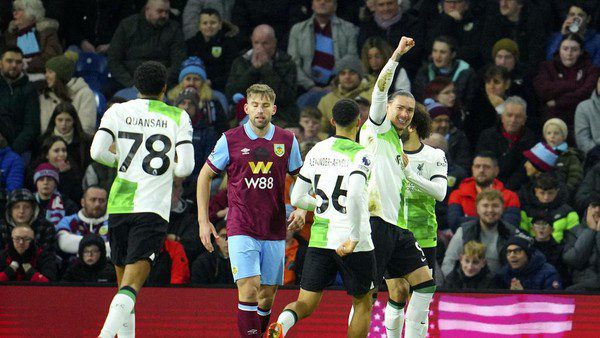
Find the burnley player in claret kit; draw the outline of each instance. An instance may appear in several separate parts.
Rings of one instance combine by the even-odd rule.
[[[228,176],[228,200],[227,229],[232,273],[238,288],[238,327],[241,337],[260,337],[267,327],[277,287],[283,284],[286,230],[298,230],[303,228],[306,210],[295,210],[286,222],[284,195],[286,173],[297,175],[302,164],[298,141],[291,132],[275,126],[269,122],[276,111],[274,90],[264,84],[255,84],[247,89],[247,102],[243,108],[249,116],[248,123],[223,133],[199,174],[197,192],[199,230],[201,241],[210,253],[214,250],[210,236],[219,237],[208,217],[208,206],[210,182],[219,172],[226,171]]]

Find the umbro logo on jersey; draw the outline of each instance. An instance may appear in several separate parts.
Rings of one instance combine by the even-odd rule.
[[[241,149],[242,156],[243,155],[248,155],[250,153],[250,149],[246,148],[245,148]]]

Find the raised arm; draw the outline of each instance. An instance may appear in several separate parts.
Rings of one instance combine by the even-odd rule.
[[[408,52],[415,44],[414,40],[411,38],[403,36],[400,41],[396,49],[380,73],[376,82],[372,95],[372,100],[369,113],[369,117],[374,124],[381,125],[385,119],[386,115],[387,94],[392,84],[395,71],[401,56]]]

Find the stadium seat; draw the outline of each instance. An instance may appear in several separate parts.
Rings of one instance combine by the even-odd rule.
[[[84,52],[80,52],[78,60],[76,64],[75,76],[83,78],[93,91],[98,92],[106,82],[108,78],[107,57],[103,55],[94,53]]]

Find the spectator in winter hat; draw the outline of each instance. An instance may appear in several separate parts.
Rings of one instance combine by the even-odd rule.
[[[528,178],[534,178],[545,172],[549,172],[554,170],[558,157],[558,153],[547,144],[543,142],[539,142],[529,150],[522,152],[526,159],[524,166],[526,170]]]
[[[56,225],[66,214],[70,214],[76,212],[76,206],[72,201],[63,197],[58,190],[59,174],[57,169],[49,163],[42,163],[36,167],[33,177],[34,184],[36,188],[35,198],[40,209],[41,216],[53,224]]]
[[[75,63],[71,60],[63,55],[59,55],[50,59],[46,63],[46,71],[45,76],[46,82],[46,86],[39,98],[40,102],[40,119],[41,133],[45,132],[49,124],[52,115],[57,105],[64,101],[71,102],[76,110],[82,125],[84,131],[89,135],[93,135],[96,130],[97,108],[94,94],[83,78],[73,77],[75,67]]]
[[[583,154],[577,149],[568,146],[566,141],[568,134],[568,128],[564,121],[558,118],[553,118],[546,121],[543,127],[543,136],[546,144],[547,144],[558,153],[558,158],[556,164],[556,174],[560,181],[566,185],[569,192],[569,197],[573,195],[583,178],[583,163],[582,165]]]
[[[368,81],[364,80],[365,74],[360,59],[355,55],[346,55],[337,63],[335,71],[335,77],[333,81],[335,86],[331,92],[321,98],[317,107],[322,114],[321,125],[321,131],[329,134],[331,122],[333,106],[340,100],[346,98],[353,99],[357,96],[361,96],[370,102],[373,88]]]
[[[531,239],[522,235],[515,235],[505,244],[507,262],[498,275],[499,284],[503,288],[514,290],[556,290],[562,289],[562,281],[555,267],[546,262],[545,256],[534,247]]]
[[[433,132],[441,134],[445,137],[448,142],[448,150],[446,153],[448,160],[455,163],[464,168],[468,168],[471,162],[471,147],[464,132],[460,130],[453,124],[454,118],[453,119],[454,110],[439,103],[431,99],[426,99],[425,103],[432,121],[431,128]]]
[[[116,275],[114,267],[107,259],[105,243],[101,236],[93,233],[89,233],[83,237],[79,243],[78,250],[78,259],[74,265],[70,266],[63,277],[62,281],[67,282],[72,282],[83,283],[87,282],[100,283],[114,283],[116,280]]]

